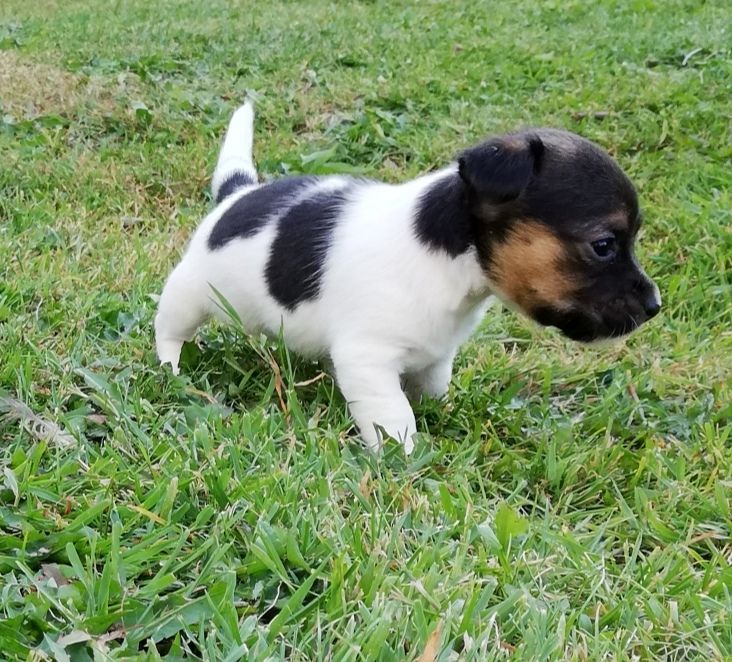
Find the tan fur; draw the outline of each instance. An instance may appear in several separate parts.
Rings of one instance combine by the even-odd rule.
[[[628,230],[629,224],[628,212],[625,209],[609,216],[606,221],[606,226],[611,230],[617,232]]]
[[[562,243],[547,227],[537,221],[520,220],[510,231],[506,240],[491,245],[491,259],[489,267],[489,277],[502,292],[522,308],[528,310],[538,305],[550,305],[558,309],[566,309],[569,305],[569,300],[575,288],[567,264],[566,252]]]

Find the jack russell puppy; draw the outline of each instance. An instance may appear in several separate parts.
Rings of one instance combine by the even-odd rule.
[[[397,185],[346,176],[297,176],[260,184],[253,161],[253,106],[246,102],[231,119],[211,183],[216,206],[201,223],[163,289],[155,322],[157,354],[177,374],[181,347],[210,316],[226,319],[218,293],[234,308],[247,331],[282,335],[288,347],[303,356],[328,357],[363,440],[372,449],[380,449],[384,433],[401,441],[409,454],[417,424],[407,395],[440,397],[447,392],[455,353],[479,324],[493,296],[544,326],[558,327],[568,338],[583,342],[626,335],[660,311],[659,291],[634,258],[633,245],[641,223],[637,195],[629,179],[607,153],[589,141],[569,132],[539,128],[492,138],[460,153],[457,161],[440,170]]]

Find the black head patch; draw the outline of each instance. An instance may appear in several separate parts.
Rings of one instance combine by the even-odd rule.
[[[570,339],[589,340],[626,334],[657,313],[660,305],[657,288],[635,261],[633,246],[640,222],[637,195],[631,182],[609,155],[594,144],[574,134],[550,129],[534,129],[489,140],[465,151],[459,157],[457,173],[449,173],[430,186],[420,200],[415,225],[417,237],[430,248],[443,250],[453,257],[473,246],[494,291],[539,323],[559,327]]]
[[[539,323],[558,327],[571,339],[586,341],[626,334],[656,314],[660,305],[657,288],[635,261],[633,246],[639,226],[639,211],[637,195],[631,182],[609,155],[594,144],[574,134],[547,129],[537,129],[504,138],[504,143],[516,144],[515,155],[505,160],[499,171],[501,176],[490,175],[487,181],[500,180],[504,198],[499,199],[493,189],[484,194],[479,186],[471,184],[476,196],[471,207],[478,218],[476,243],[485,270],[498,292]],[[494,154],[479,150],[488,173],[494,173]],[[471,170],[480,172],[481,168],[474,163]]]
[[[418,239],[432,250],[443,250],[452,257],[456,257],[469,249],[473,244],[473,219],[466,204],[467,200],[465,186],[459,178],[452,176],[447,176],[439,179],[428,188],[418,200],[415,215],[415,231]]]

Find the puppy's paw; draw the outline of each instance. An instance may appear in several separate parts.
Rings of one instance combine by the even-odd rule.
[[[180,369],[178,365],[171,362],[167,363],[171,366],[171,370],[174,375],[178,376],[180,373]],[[161,362],[161,366],[165,364],[165,362]]]
[[[168,363],[169,364],[174,375],[179,375],[180,371],[179,364],[180,355],[183,343],[182,341],[172,340],[160,340],[157,344],[157,351],[159,360],[161,365]]]
[[[390,431],[377,424],[373,426],[374,434],[362,434],[362,438],[366,447],[376,454],[381,453],[384,449],[384,444],[386,439],[392,439],[402,446],[406,456],[408,456],[414,451],[414,443],[413,439],[415,432],[414,427],[394,428]],[[405,430],[402,432],[397,432],[401,429]]]

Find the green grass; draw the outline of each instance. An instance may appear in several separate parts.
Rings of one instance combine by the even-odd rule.
[[[730,286],[732,247],[732,8],[721,0],[631,0],[624,2],[332,2],[51,1],[2,0],[0,12],[0,659],[209,659],[380,660],[403,659],[729,659],[732,655],[732,301]],[[425,433],[408,460],[393,445],[378,459],[358,449],[341,394],[320,367],[288,355],[280,344],[211,324],[185,351],[181,378],[156,366],[151,329],[156,294],[209,203],[207,187],[225,123],[246,90],[258,98],[257,158],[263,174],[348,168],[396,182],[438,165],[485,135],[527,125],[553,125],[577,131],[609,149],[638,184],[646,219],[638,253],[664,294],[664,313],[621,346],[576,348],[552,332],[536,332],[509,312],[494,311],[459,357],[448,399],[419,406],[418,424]]]

